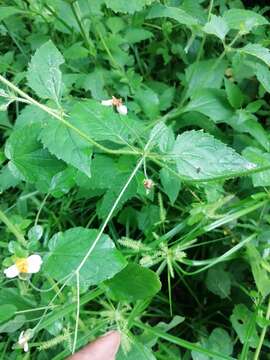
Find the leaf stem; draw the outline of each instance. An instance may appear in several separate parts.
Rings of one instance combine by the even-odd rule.
[[[1,209],[0,211],[0,219],[15,236],[20,243],[24,246],[28,245],[23,235],[17,228],[9,219]]]

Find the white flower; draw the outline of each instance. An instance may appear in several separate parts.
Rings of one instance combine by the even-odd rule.
[[[124,105],[123,105],[121,97],[120,99],[119,99],[113,96],[112,95],[112,99],[104,100],[101,101],[101,104],[104,106],[115,106],[117,111],[120,115],[127,115],[128,110],[126,106]]]
[[[13,278],[17,276],[21,273],[25,273],[30,274],[39,272],[42,262],[42,258],[38,255],[32,255],[27,258],[18,258],[15,262],[15,264],[4,270],[4,272],[7,278]]]
[[[101,103],[103,106],[113,106],[113,99],[108,99],[110,100],[102,100]]]
[[[29,336],[27,336],[27,332],[22,331],[19,336],[18,343],[19,346],[24,349],[24,352],[28,352],[29,350],[28,342],[29,338]]]
[[[122,115],[127,115],[127,113],[128,111],[126,106],[124,105],[119,105],[121,106],[117,106],[116,108],[119,114]]]

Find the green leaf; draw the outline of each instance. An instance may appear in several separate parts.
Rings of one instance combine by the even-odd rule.
[[[256,62],[255,71],[256,76],[258,80],[266,91],[269,93],[270,93],[270,71],[266,65]]]
[[[128,0],[130,1],[122,0],[116,0],[118,1],[112,0],[104,0],[105,3],[107,7],[111,9],[115,12],[120,12],[124,13],[133,14],[137,11],[141,10],[146,6],[152,3],[155,0]]]
[[[259,144],[265,148],[265,150],[269,150],[270,144],[268,137],[268,135],[264,128],[259,121],[253,114],[249,113],[245,110],[239,110],[236,114],[231,120],[232,121],[226,122],[229,124],[236,130],[240,132],[244,132],[248,133],[257,140]]]
[[[31,124],[33,125],[28,125],[13,131],[6,144],[5,151],[6,157],[10,160],[9,167],[16,178],[17,177],[33,183],[45,184],[49,185],[52,177],[57,173],[65,168],[65,164],[54,157],[45,149],[42,148],[42,146],[37,139],[40,132],[40,128],[38,124]]]
[[[263,259],[262,259],[260,254],[256,248],[253,244],[250,243],[246,245],[246,249],[248,258],[252,271],[252,272],[257,288],[262,295],[264,297],[265,297],[269,294],[270,290],[270,279],[267,270],[262,267],[262,263]]]
[[[62,90],[63,90],[62,75],[59,66],[64,63],[64,58],[52,42],[48,41],[39,48],[35,53],[31,60],[27,73],[27,78],[29,86],[33,89],[40,98],[45,99],[50,99],[58,103],[60,102]]]
[[[210,135],[201,131],[191,130],[193,131],[187,131],[178,136],[175,143],[172,153],[172,158],[175,159],[178,172],[182,175],[192,179],[209,179],[221,176],[233,176],[234,173],[239,173],[244,172],[255,167],[256,165],[246,160],[232,149]]]
[[[207,274],[206,283],[208,290],[217,295],[222,299],[228,298],[230,294],[231,288],[231,281],[229,273],[225,271],[224,270],[222,266],[216,266],[216,267],[209,269]]]
[[[203,28],[203,31],[209,34],[215,35],[216,36],[223,41],[224,40],[226,35],[229,31],[229,27],[227,23],[222,17],[212,14],[209,22],[206,23]]]
[[[189,26],[196,25],[198,24],[198,20],[192,16],[190,15],[185,11],[178,7],[173,7],[167,6],[160,4],[154,4],[151,8],[146,18],[149,19],[158,18],[162,18],[167,17],[175,20],[181,24],[183,24]]]
[[[230,9],[223,14],[223,17],[231,29],[239,30],[244,33],[248,33],[249,32],[254,28],[261,25],[265,25],[269,23],[268,22],[266,18],[259,14],[255,12],[250,10],[240,9]]]
[[[127,115],[126,116],[122,116],[115,112],[113,108],[101,105],[101,104],[93,100],[86,100],[75,103],[70,113],[70,117],[68,120],[72,125],[76,127],[85,134],[96,141],[103,141],[105,140],[119,144],[125,145],[132,137],[136,129],[137,123]]]
[[[217,59],[212,59],[210,60],[205,60],[194,63],[187,67],[185,71],[185,76],[187,89],[187,97],[195,93],[200,89],[214,88],[219,89],[221,88],[225,70],[227,66],[227,62],[224,60],[217,62]]]
[[[1,325],[0,326],[0,334],[3,333],[13,333],[20,329],[25,323],[26,321],[26,317],[23,315],[16,315],[14,319],[10,320],[7,322]]]
[[[6,304],[4,305],[0,305],[0,323],[6,322],[8,320],[12,318],[17,310],[16,306],[15,306],[12,304]]]
[[[56,119],[48,116],[46,122],[43,124],[41,132],[39,137],[44,146],[53,154],[58,158],[73,166],[84,173],[89,177],[91,176],[91,172],[90,168],[91,164],[92,149],[92,145],[85,139],[76,132],[65,125]]]
[[[129,263],[122,271],[115,275],[112,279],[107,281],[106,284],[116,300],[121,301],[134,301],[146,299],[154,296],[161,288],[161,284],[159,279],[155,272],[149,269],[143,267],[134,263]]]
[[[97,213],[100,218],[105,219],[115,202],[117,198],[127,181],[130,176],[130,172],[119,172],[114,178],[113,182],[111,182],[110,186],[103,197],[97,209]],[[114,212],[113,216],[115,216],[120,209],[122,208],[123,204],[136,195],[138,186],[136,179],[133,179],[124,193],[121,198]]]
[[[129,44],[134,44],[143,41],[152,37],[153,37],[153,33],[148,30],[142,29],[144,28],[140,28],[130,27],[132,28],[128,28],[125,34],[125,38]]]
[[[134,339],[130,339],[131,345],[131,347],[128,351],[124,351],[122,347],[119,350],[117,354],[116,360],[156,360],[156,358],[150,349],[146,346]]]
[[[135,98],[138,103],[148,118],[152,120],[156,118],[159,114],[159,97],[152,89],[148,88],[146,89],[142,89],[138,91]]]
[[[251,55],[257,58],[266,63],[266,65],[270,66],[270,50],[267,48],[266,48],[259,44],[254,44],[248,43],[247,45],[242,48],[237,51],[239,51],[245,54]]]
[[[241,108],[242,104],[243,104],[244,98],[243,94],[238,86],[231,81],[227,79],[225,79],[225,88],[230,105],[234,108],[237,109]]]
[[[19,179],[13,175],[13,174],[9,168],[8,166],[5,166],[1,168],[0,173],[0,192],[2,192],[8,189],[16,186],[20,183],[20,179]]]
[[[242,344],[248,343],[250,347],[255,348],[257,347],[259,339],[255,326],[255,314],[250,311],[244,304],[239,304],[234,307],[233,312],[230,318],[232,325],[238,336]]]
[[[63,232],[57,233],[50,239],[49,246],[49,252],[44,262],[43,271],[56,280],[63,283],[65,278],[75,272],[78,267],[93,244],[99,233],[98,230],[75,227]],[[80,285],[87,286],[99,284],[103,281],[111,278],[126,266],[126,261],[119,251],[115,248],[114,244],[108,235],[103,234],[83,266],[80,271]],[[76,278],[74,275],[67,283],[72,284],[76,284]]]
[[[0,22],[9,17],[18,13],[21,13],[21,10],[17,8],[10,6],[0,6]]]
[[[261,167],[268,166],[270,166],[270,154],[262,152],[260,149],[256,148],[248,147],[243,152],[243,154],[247,159]],[[258,186],[270,186],[270,170],[266,170],[258,173],[253,174],[252,177],[253,184],[255,187]]]
[[[184,109],[185,112],[190,111],[196,111],[201,113],[209,117],[216,122],[228,119],[233,115],[233,110],[228,102],[224,91],[216,89],[205,89],[197,91],[193,94],[191,100]]]
[[[232,354],[233,348],[233,343],[228,333],[224,329],[220,328],[215,328],[207,339],[203,338],[201,341],[201,344],[203,348],[208,349],[217,353],[219,353],[225,356],[226,355],[228,356]],[[220,358],[218,357],[212,356],[210,357],[208,356],[195,351],[192,351],[192,359],[195,360],[217,360]]]
[[[160,177],[161,183],[164,189],[165,194],[166,193],[170,200],[171,204],[175,204],[174,203],[178,196],[179,192],[181,188],[181,182],[179,178],[171,173],[168,169],[164,168],[163,167],[160,171]]]

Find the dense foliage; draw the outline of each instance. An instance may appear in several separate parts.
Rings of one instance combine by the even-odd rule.
[[[269,196],[270,175],[269,96],[270,91],[269,6],[238,0],[2,0],[0,7],[0,95],[1,157],[0,184],[1,194],[0,217],[1,222],[0,329],[0,359],[63,359],[89,341],[111,329],[118,329],[122,335],[122,345],[117,360],[152,360],[269,359],[270,345],[267,329],[270,321],[270,265],[269,261],[270,235]]]

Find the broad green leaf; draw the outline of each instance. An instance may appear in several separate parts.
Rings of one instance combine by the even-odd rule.
[[[187,96],[190,96],[198,91],[199,89],[212,88],[220,89],[222,84],[223,79],[226,67],[227,67],[227,62],[224,60],[217,62],[217,59],[212,59],[210,60],[205,60],[194,63],[187,67],[185,71],[186,84],[187,88]]]
[[[258,80],[266,91],[269,93],[270,93],[270,71],[266,65],[256,62],[256,66],[255,68],[256,76]]]
[[[230,9],[223,14],[223,17],[231,29],[239,30],[244,33],[248,33],[249,32],[255,27],[268,24],[268,22],[266,18],[259,14],[255,12],[250,10],[240,9]]]
[[[256,248],[253,244],[250,243],[246,245],[246,249],[249,262],[250,266],[251,266],[252,272],[257,288],[262,295],[264,297],[265,297],[269,294],[270,290],[270,279],[269,274],[265,268],[263,268],[262,263],[263,260],[260,254]]]
[[[143,267],[134,263],[129,263],[123,270],[117,274],[111,279],[105,283],[116,300],[121,301],[132,301],[143,300],[154,296],[161,288],[161,284],[159,279],[155,272],[149,269]]]
[[[104,89],[105,83],[105,72],[100,68],[96,67],[94,71],[84,76],[84,79],[82,84],[82,88],[87,91],[90,91],[93,99],[100,100],[107,98],[107,95]]]
[[[227,355],[228,356],[232,354],[233,348],[233,344],[232,340],[229,335],[224,329],[220,328],[215,328],[207,339],[203,338],[201,342],[202,347],[221,354],[225,356]],[[213,358],[195,351],[192,351],[192,359],[195,360],[217,360],[220,358],[213,356]]]
[[[229,118],[233,115],[233,110],[228,101],[223,90],[213,89],[203,89],[198,91],[193,94],[190,101],[184,109],[185,112],[190,111],[196,111],[201,113],[209,117],[216,122],[225,120]]]
[[[111,9],[115,12],[119,12],[124,13],[133,14],[137,11],[141,10],[146,6],[152,3],[155,0],[128,0],[130,1],[122,0],[116,0],[118,1],[112,0],[104,0],[105,3],[107,7]]]
[[[124,145],[130,140],[136,131],[137,122],[129,117],[128,115],[122,116],[115,112],[113,108],[101,105],[101,104],[93,100],[87,100],[83,101],[80,101],[75,104],[72,109],[68,121],[86,135],[96,141],[108,141]]]
[[[169,127],[163,122],[158,122],[151,131],[150,134],[149,139],[151,139],[151,147],[157,145],[160,151],[164,153],[167,153],[171,151],[173,147],[175,140],[175,136],[173,130]]]
[[[10,16],[23,12],[21,10],[15,7],[9,6],[0,6],[0,22],[9,17]]]
[[[31,299],[28,295],[22,296],[21,295],[18,289],[14,288],[1,288],[0,293],[0,305],[11,304],[17,308],[17,310],[22,310],[33,309],[36,305],[35,300],[34,302],[32,297]]]
[[[231,282],[230,275],[228,272],[224,271],[223,267],[219,266],[216,266],[216,267],[209,269],[207,274],[206,283],[208,290],[217,295],[222,299],[228,298],[230,294],[231,288]]]
[[[267,48],[266,48],[259,44],[254,44],[248,43],[247,45],[240,49],[238,50],[241,52],[255,57],[266,63],[266,65],[270,66],[270,50]]]
[[[131,343],[126,346],[131,348],[126,351],[122,349],[124,348],[122,347],[120,348],[117,354],[116,360],[156,360],[156,358],[150,349],[135,339],[130,339],[126,341]]]
[[[198,20],[180,8],[167,6],[160,4],[154,4],[151,8],[149,12],[148,11],[147,19],[160,18],[167,18],[167,17],[175,20],[181,24],[183,24],[189,26],[196,25],[198,24]]]
[[[224,40],[226,35],[229,31],[229,27],[227,23],[222,17],[212,14],[209,22],[206,23],[203,28],[203,31],[209,34],[215,35],[216,36],[223,41]]]
[[[160,177],[161,183],[164,189],[165,194],[166,193],[170,200],[171,204],[174,204],[175,200],[176,200],[178,195],[181,188],[181,182],[179,178],[171,173],[168,169],[164,168],[163,167],[160,171]]]
[[[2,192],[8,189],[16,186],[20,183],[20,179],[19,179],[13,175],[13,174],[7,165],[3,167],[2,167],[0,171],[0,192]]]
[[[129,44],[132,44],[140,42],[150,38],[153,37],[153,33],[148,30],[142,28],[138,28],[132,27],[130,28],[128,28],[125,34],[125,38]]]
[[[41,132],[39,137],[44,146],[53,154],[58,158],[73,166],[84,173],[89,177],[91,176],[91,172],[90,168],[91,164],[92,149],[92,145],[85,139],[76,132],[65,125],[56,119],[52,117],[48,116],[46,122],[43,124]]]
[[[142,89],[138,91],[135,98],[147,117],[152,120],[158,117],[159,113],[159,98],[157,94],[151,89],[149,88],[145,88],[147,89]]]
[[[50,193],[56,198],[60,197],[65,194],[69,192],[71,188],[75,185],[75,177],[77,173],[76,169],[72,167],[68,167],[62,171],[58,173],[52,178],[50,186]],[[87,179],[89,179],[88,176]]]
[[[76,227],[56,234],[50,239],[49,246],[49,252],[44,262],[43,271],[54,279],[63,283],[66,277],[74,273],[95,241],[99,233],[98,230]],[[80,271],[80,284],[84,286],[96,285],[103,281],[111,278],[126,266],[126,261],[119,251],[115,247],[113,242],[108,235],[103,234],[83,266]],[[67,283],[72,284],[76,284],[76,278],[74,275]]]
[[[187,131],[178,136],[171,154],[173,159],[175,159],[178,172],[182,175],[192,179],[209,179],[222,176],[233,176],[234,173],[241,173],[256,167],[256,165],[246,160],[232,149],[210,135],[201,131],[191,130],[193,131]]]
[[[48,42],[42,45],[35,53],[30,62],[27,74],[27,78],[29,86],[33,89],[40,98],[45,99],[50,99],[58,103],[60,102],[63,84],[62,83],[62,75],[59,66],[64,63],[64,58],[52,42],[48,40]]]
[[[28,125],[13,131],[6,144],[5,151],[6,156],[10,161],[9,166],[14,176],[33,183],[36,183],[49,185],[52,177],[57,173],[65,168],[65,164],[54,157],[45,149],[42,146],[37,139],[40,132],[40,128],[38,124],[31,124],[33,125]]]
[[[0,326],[0,334],[3,333],[13,333],[20,329],[24,325],[26,321],[26,317],[23,315],[16,315],[14,319],[10,320],[7,322],[1,325]]]
[[[100,203],[97,208],[97,213],[100,219],[104,219],[108,214],[115,202],[121,191],[125,185],[127,181],[130,176],[131,171],[129,172],[120,172],[115,176],[113,181],[103,197]],[[124,193],[121,198],[114,212],[113,216],[115,216],[120,209],[122,208],[123,204],[136,195],[138,186],[136,179],[133,179]]]
[[[238,86],[231,81],[227,79],[225,79],[225,88],[229,103],[233,108],[237,109],[241,108],[242,104],[243,104],[244,98],[243,94]]]
[[[237,111],[233,117],[228,121],[225,122],[227,123],[231,126],[237,131],[245,133],[248,133],[257,140],[260,145],[264,147],[268,152],[270,145],[270,144],[267,132],[256,117],[256,116],[246,110],[242,110],[242,109]]]
[[[12,304],[3,304],[5,305],[0,305],[0,323],[6,322],[8,320],[12,318],[17,310],[16,306],[15,306]]]
[[[242,344],[248,343],[250,347],[255,348],[257,347],[259,339],[255,326],[255,314],[250,311],[244,304],[239,304],[234,307],[232,315],[230,316],[230,320],[234,329],[236,332]]]
[[[270,154],[262,152],[260,149],[256,148],[249,147],[244,150],[243,154],[247,159],[256,164],[260,167],[269,166],[270,168]],[[252,179],[254,187],[259,186],[270,186],[270,170],[266,170],[266,171],[259,172],[252,175]]]

